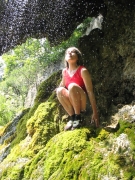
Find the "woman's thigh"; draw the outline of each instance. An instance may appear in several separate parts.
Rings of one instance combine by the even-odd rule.
[[[80,100],[81,106],[81,110],[84,110],[86,107],[86,102],[87,98],[86,93],[81,87],[74,83],[71,83],[68,88],[69,88],[69,94],[70,96],[73,92],[73,99],[76,99],[74,100],[79,99]]]
[[[72,91],[77,94],[79,93],[81,96],[82,97],[86,98],[86,93],[80,86],[75,83],[71,83],[68,87],[69,93],[71,92],[72,94]]]

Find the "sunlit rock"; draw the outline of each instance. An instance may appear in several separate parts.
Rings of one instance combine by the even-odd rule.
[[[90,25],[91,26],[87,27],[86,33],[84,34],[89,35],[90,32],[94,29],[99,28],[97,29],[102,29],[103,15],[99,14],[101,15],[99,15],[95,18],[96,17],[92,18],[92,19],[90,23]]]

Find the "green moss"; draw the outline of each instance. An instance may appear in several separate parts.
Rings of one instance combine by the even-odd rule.
[[[61,74],[61,71],[58,71],[60,72],[55,73],[46,80],[47,81],[42,82],[38,89],[38,91],[35,101],[35,103],[39,103],[38,104],[47,100],[48,98],[49,97],[50,97],[55,89],[58,85]]]
[[[98,173],[96,174],[103,165],[102,158],[103,160],[103,154],[99,151],[97,152],[95,148],[94,150],[93,141],[96,145],[96,141],[93,140],[91,141],[88,140],[91,133],[90,130],[84,128],[82,129],[69,132],[63,133],[60,135],[54,137],[47,145],[47,156],[45,162],[45,173],[44,178],[47,179],[47,178],[59,180],[66,179],[77,179],[75,180],[82,179],[82,176],[83,177],[87,179],[90,177],[95,177],[96,180],[96,178]],[[52,150],[50,146],[54,146]],[[49,144],[53,143],[53,145]],[[92,169],[92,171],[89,170]]]
[[[78,171],[80,168],[83,162],[82,160],[77,159],[77,162],[73,160],[82,149],[86,146],[87,134],[89,132],[86,128],[85,130],[71,131],[64,133],[64,132],[59,135],[56,135],[48,144],[46,148],[47,148],[47,152],[48,156],[46,158],[44,168],[44,178],[46,179],[51,176],[55,176],[56,180],[57,179],[61,178],[59,177],[58,172],[62,170],[61,177],[62,178],[71,179],[74,177],[72,176],[78,177]],[[54,148],[52,149],[51,147],[53,143]],[[57,174],[58,175],[56,178],[55,174]],[[54,175],[51,173],[54,172]],[[64,138],[64,143],[63,141]],[[81,138],[81,142],[80,140]],[[75,141],[76,139],[76,143]],[[71,165],[72,163],[72,167]]]
[[[28,120],[27,125],[27,132],[32,138],[31,143],[30,141],[29,148],[31,149],[36,153],[42,148],[45,146],[49,139],[53,137],[53,136],[59,132],[59,127],[58,129],[59,123],[58,125],[59,110],[56,102],[53,102],[47,101],[45,102],[40,104],[32,117]]]
[[[9,174],[10,180],[17,180],[22,179],[22,176],[23,172],[22,174],[23,169],[17,166],[15,166],[10,169],[9,167],[10,176]],[[6,180],[7,178],[7,172],[3,173],[1,180]]]
[[[120,120],[119,123],[120,123],[120,127],[116,134],[119,135],[122,133],[124,133],[124,131],[128,128],[132,128],[132,124],[124,120]]]
[[[54,73],[53,75],[49,77],[46,81],[42,82],[39,87],[38,90],[34,103],[33,107],[29,110],[28,114],[27,119],[32,118],[30,117],[34,116],[34,114],[38,107],[41,103],[46,101],[47,100],[52,102],[55,101],[56,97],[56,94],[53,92],[54,90],[58,85],[61,73],[61,71]],[[33,129],[31,133],[35,133],[33,131]]]
[[[49,142],[46,147],[46,155],[44,169],[44,178],[47,179],[53,180],[72,179],[76,180],[87,179],[95,180],[97,179],[101,179],[106,176],[107,178],[109,173],[110,180],[112,178],[121,178],[120,174],[121,170],[124,170],[124,172],[128,172],[129,170],[127,167],[127,162],[125,157],[118,154],[114,154],[113,152],[108,152],[103,145],[97,142],[96,138],[91,138],[89,141],[90,131],[85,129],[80,129],[82,130],[77,130],[73,132],[68,132],[57,135],[49,141]],[[133,177],[134,177],[133,173],[131,173]]]
[[[25,114],[24,115],[19,121],[17,125],[16,135],[14,139],[11,143],[11,147],[15,146],[17,144],[27,136],[26,125],[27,121],[29,117],[28,115],[29,111],[29,108],[25,110]]]
[[[121,119],[120,124],[120,128],[116,134],[117,135],[122,134],[120,133],[124,133],[127,134],[130,141],[130,145],[132,154],[132,157],[133,155],[135,159],[135,124],[132,124],[126,121],[122,121]]]
[[[5,128],[4,126],[0,126],[0,136],[2,136]]]
[[[4,161],[2,165],[1,163],[1,167],[2,173],[0,175],[0,179],[4,180],[8,178],[7,177],[12,180],[22,179],[20,178],[23,174],[23,167],[25,163],[24,160],[23,156],[21,154],[24,148],[22,148],[24,147],[20,145],[16,145],[12,150],[10,154],[8,156]]]
[[[126,172],[128,171],[124,172],[123,171],[124,176],[123,180],[133,180],[133,176],[134,178],[133,174],[135,174],[135,173],[131,172]]]
[[[135,177],[133,162],[128,161],[128,157],[130,161],[130,154],[129,157],[109,151],[104,142],[104,138],[100,141],[96,139],[99,138],[101,132],[104,134],[106,134],[104,130],[100,129],[97,134],[97,137],[93,137],[92,129],[82,128],[77,130],[64,132],[59,133],[49,140],[47,144],[35,155],[33,153],[33,157],[22,167],[22,171],[15,170],[16,177],[23,176],[22,180],[31,179],[36,180],[40,177],[41,179],[58,180],[83,180],[81,179],[90,180],[101,180],[105,178],[109,178],[111,179],[115,178],[131,179],[131,177]],[[20,155],[21,150],[23,142],[18,147],[14,148],[14,156],[12,150],[12,155],[17,158],[12,158],[10,155],[10,160],[15,161]],[[5,171],[5,177],[10,177],[10,171],[15,169],[11,168]],[[116,136],[113,132],[109,136],[104,136],[107,138],[115,138]],[[26,152],[22,153],[21,156],[25,158],[28,153],[29,149],[26,149]],[[36,129],[39,125],[42,126],[42,121],[36,122]],[[44,107],[44,103],[42,103],[41,107]],[[121,177],[121,172],[124,174]]]
[[[103,141],[104,140],[108,138],[109,134],[109,132],[108,132],[104,129],[103,128],[99,128],[99,130],[98,128],[96,132],[98,136],[97,135],[97,140]]]
[[[34,179],[38,178],[37,179],[41,176],[42,176],[41,180],[42,178],[43,180],[43,171],[44,159],[45,161],[44,156],[44,150],[42,150],[33,158],[32,158],[30,162],[26,164],[24,172],[24,178],[25,176],[24,180],[27,179],[31,179],[29,178]]]

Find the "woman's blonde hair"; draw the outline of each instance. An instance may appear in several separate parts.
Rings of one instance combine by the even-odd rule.
[[[72,51],[76,53],[78,57],[77,64],[77,65],[81,65],[82,61],[82,54],[78,48],[74,47],[70,47],[65,51],[65,55],[69,49],[70,49],[74,50]],[[66,67],[69,67],[69,65],[67,61],[65,59],[65,63]]]

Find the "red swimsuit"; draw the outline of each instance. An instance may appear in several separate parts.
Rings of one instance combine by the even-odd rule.
[[[63,75],[64,76],[65,88],[66,86],[67,90],[70,83],[75,83],[81,87],[85,92],[86,90],[85,85],[83,80],[81,76],[81,69],[85,67],[83,66],[79,66],[77,70],[73,76],[71,77],[68,72],[68,68],[65,69]]]

